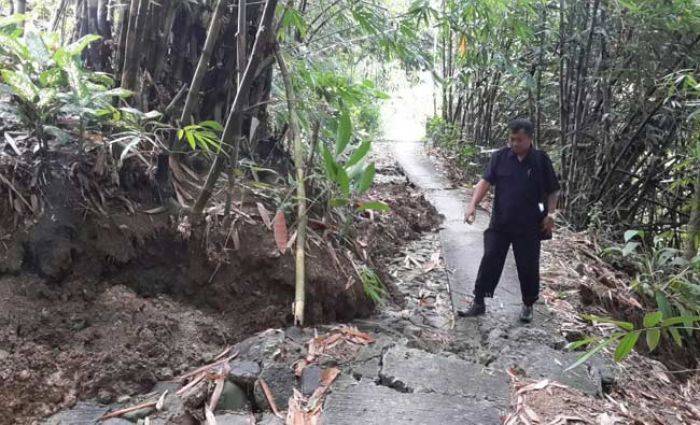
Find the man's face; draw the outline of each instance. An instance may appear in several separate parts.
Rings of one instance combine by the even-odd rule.
[[[511,132],[509,141],[512,151],[517,155],[521,155],[526,153],[530,148],[532,140],[522,129],[517,131]]]

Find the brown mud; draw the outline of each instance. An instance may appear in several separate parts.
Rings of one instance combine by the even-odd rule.
[[[149,178],[141,171],[119,176],[117,186],[93,180],[95,164],[79,164],[52,173],[43,186],[43,214],[18,217],[16,203],[0,203],[0,380],[0,423],[29,423],[75,404],[77,400],[94,398],[103,403],[150,390],[156,382],[166,380],[216,356],[221,348],[263,329],[291,324],[294,287],[294,259],[290,249],[281,254],[264,215],[275,208],[262,198],[246,193],[245,202],[235,204],[232,217],[209,215],[203,227],[193,229],[178,210],[159,208],[153,197]],[[374,309],[352,267],[351,258],[372,264],[383,277],[381,257],[395,253],[406,240],[418,238],[420,232],[436,226],[439,220],[425,199],[403,184],[382,184],[373,189],[371,197],[391,204],[391,213],[355,216],[355,247],[343,247],[337,225],[323,224],[307,247],[307,322],[311,324],[347,321],[369,315]],[[87,178],[79,178],[81,169],[86,169]]]

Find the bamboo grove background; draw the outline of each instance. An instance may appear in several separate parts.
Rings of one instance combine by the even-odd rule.
[[[697,238],[699,135],[696,115],[698,91],[697,77],[700,54],[700,6],[694,1],[561,0],[557,1],[444,1],[440,5],[440,26],[434,49],[435,69],[442,86],[439,101],[441,114],[430,123],[432,134],[466,163],[478,158],[479,149],[503,146],[507,121],[517,116],[531,116],[536,128],[536,143],[544,147],[556,159],[564,184],[562,204],[571,223],[580,228],[602,221],[619,229],[630,228],[653,231],[680,230],[689,223],[690,239]]]

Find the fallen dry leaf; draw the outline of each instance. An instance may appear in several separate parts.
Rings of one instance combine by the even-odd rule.
[[[269,229],[271,228],[272,224],[269,211],[265,208],[263,204],[259,202],[256,203],[258,211],[266,227]]]
[[[274,219],[273,226],[273,230],[276,243],[279,251],[283,254],[286,250],[287,243],[289,239],[287,226],[285,216],[282,211],[278,211]]]

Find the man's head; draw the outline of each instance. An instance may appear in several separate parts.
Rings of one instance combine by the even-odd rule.
[[[521,155],[526,153],[530,148],[532,143],[534,128],[532,122],[526,118],[518,118],[510,121],[509,124],[510,133],[509,142],[511,148],[515,154]]]

